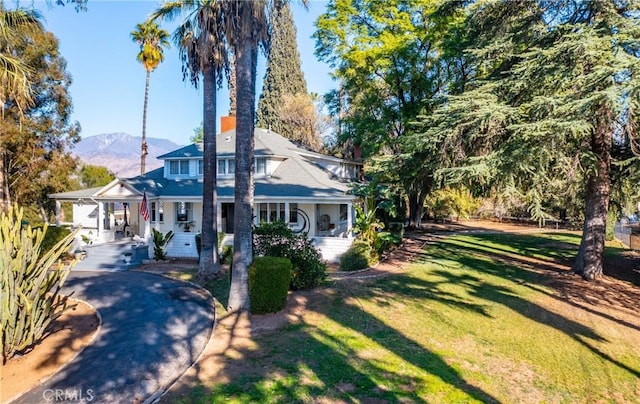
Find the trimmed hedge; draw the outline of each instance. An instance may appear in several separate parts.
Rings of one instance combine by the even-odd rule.
[[[372,251],[371,247],[365,241],[356,241],[340,258],[340,269],[344,271],[355,271],[369,267]]]
[[[266,257],[256,257],[249,269],[249,291],[251,306],[251,312],[255,314],[259,314],[276,312],[284,308],[291,279],[292,267],[292,263],[288,258],[272,257],[264,256]]]

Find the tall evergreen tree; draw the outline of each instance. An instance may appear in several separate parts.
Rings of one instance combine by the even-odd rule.
[[[309,147],[315,147],[317,143],[313,125],[287,118],[290,111],[285,100],[295,97],[297,102],[307,104],[313,111],[313,103],[307,92],[307,86],[301,67],[301,63],[297,45],[296,29],[289,3],[283,2],[273,7],[269,16],[270,34],[268,54],[262,93],[258,102],[257,119],[257,126],[269,129],[303,145]]]
[[[638,128],[640,104],[640,2],[636,0],[551,1],[503,0],[473,3],[466,8],[468,37],[472,39],[466,49],[474,66],[475,75],[465,85],[464,91],[458,96],[446,96],[437,112],[425,118],[425,133],[417,137],[419,144],[427,145],[442,140],[443,162],[452,168],[444,172],[453,180],[467,179],[517,194],[528,201],[531,214],[542,219],[546,216],[544,201],[553,192],[576,185],[583,190],[585,215],[581,245],[573,269],[587,280],[602,275],[606,219],[609,204],[612,162],[617,159],[621,144],[639,142]],[[457,7],[465,4],[452,1]]]

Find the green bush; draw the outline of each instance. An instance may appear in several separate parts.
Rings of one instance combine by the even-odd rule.
[[[68,296],[60,295],[60,290],[69,273],[71,266],[65,267],[59,259],[61,255],[67,252],[76,234],[69,233],[45,252],[41,253],[47,229],[47,224],[41,229],[35,229],[28,225],[22,226],[23,210],[16,205],[6,213],[0,213],[0,269],[2,277],[0,297],[2,295],[0,338],[2,342],[2,359],[3,363],[16,354],[28,350],[40,341],[46,334],[48,326],[60,316],[67,307]]]
[[[223,264],[228,265],[232,265],[233,257],[233,246],[231,245],[224,245],[222,248],[220,256],[220,262]]]
[[[293,265],[290,289],[296,290],[312,288],[317,286],[326,278],[326,265],[322,260],[320,254],[311,243],[306,234],[296,234],[282,221],[263,223],[254,229],[253,243],[255,256],[267,256],[289,258]]]
[[[372,251],[371,247],[365,241],[356,241],[340,258],[340,269],[344,271],[354,271],[367,268],[370,266]]]
[[[284,308],[291,279],[292,271],[292,264],[290,260],[286,258],[264,256],[262,257],[256,257],[249,269],[249,293],[251,305],[251,312],[255,314],[259,314],[276,312]]]
[[[154,260],[161,261],[166,259],[166,255],[165,248],[174,235],[173,231],[169,231],[168,233],[164,234],[156,229],[152,229],[152,238],[154,246]]]
[[[62,240],[66,238],[71,233],[70,229],[65,227],[49,226],[44,226],[41,225],[32,227],[35,230],[45,230],[44,236],[40,248],[40,255],[42,255],[49,251],[57,244]],[[64,251],[63,254],[68,252],[69,251]]]

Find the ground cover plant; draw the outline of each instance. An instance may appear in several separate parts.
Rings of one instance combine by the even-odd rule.
[[[226,350],[223,368],[211,377],[174,394],[172,398],[184,402],[317,402],[361,402],[379,400],[390,402],[505,402],[509,403],[568,402],[635,402],[640,395],[640,320],[637,314],[640,292],[636,284],[609,277],[598,283],[585,283],[570,272],[570,264],[580,240],[577,234],[518,235],[503,233],[432,238],[416,262],[400,273],[371,280],[338,281],[312,291],[297,292],[308,301],[304,314],[273,332],[252,335],[251,344]],[[624,258],[620,249],[608,248],[608,263]],[[640,270],[635,257],[625,270],[636,273]]]

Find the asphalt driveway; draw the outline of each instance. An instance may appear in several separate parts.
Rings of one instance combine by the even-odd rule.
[[[102,317],[102,325],[94,342],[60,372],[47,382],[18,399],[15,403],[68,402],[121,403],[142,402],[159,394],[170,386],[197,359],[210,338],[215,319],[214,302],[206,292],[184,283],[144,272],[92,272],[72,271],[65,284],[64,293],[74,292],[73,296],[91,303],[99,312]]]

